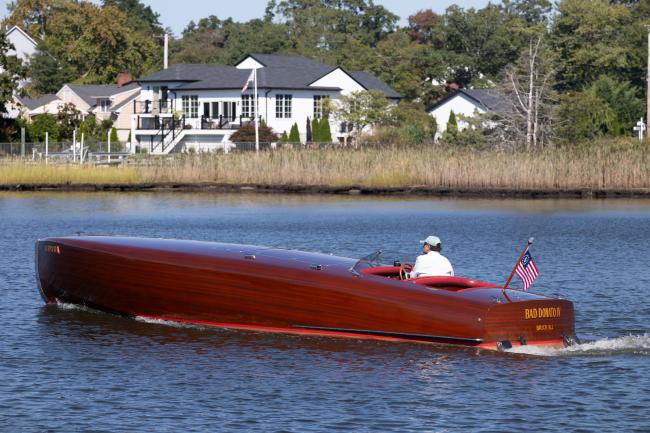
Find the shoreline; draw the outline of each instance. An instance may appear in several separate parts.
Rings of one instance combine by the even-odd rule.
[[[413,196],[483,198],[528,198],[533,199],[556,198],[593,199],[627,198],[650,198],[650,189],[635,189],[629,190],[581,188],[571,189],[523,189],[501,188],[449,188],[422,186],[394,187],[368,187],[352,185],[348,186],[306,185],[230,184],[205,182],[197,183],[157,182],[155,183],[118,184],[85,184],[81,183],[53,184],[44,183],[26,184],[8,184],[0,185],[0,191],[5,192],[195,192],[240,193],[297,194],[330,195],[404,196]]]

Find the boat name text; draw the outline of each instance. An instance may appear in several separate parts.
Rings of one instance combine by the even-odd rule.
[[[552,318],[559,318],[561,315],[561,311],[560,307],[540,307],[538,308],[525,308],[524,313],[525,319]]]
[[[49,253],[60,254],[60,247],[57,245],[45,245],[44,250]]]

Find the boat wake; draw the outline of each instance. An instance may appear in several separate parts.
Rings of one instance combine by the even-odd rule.
[[[611,338],[606,338],[560,349],[537,347],[533,345],[516,347],[508,350],[509,353],[513,353],[526,354],[540,356],[589,356],[618,355],[629,354],[650,356],[650,335],[645,334],[641,335],[633,335]]]
[[[140,316],[136,316],[135,319],[136,321],[148,324],[160,325],[167,326],[175,328],[186,328],[202,330],[206,329],[210,329],[210,327],[205,325],[190,323],[168,320],[152,318]]]

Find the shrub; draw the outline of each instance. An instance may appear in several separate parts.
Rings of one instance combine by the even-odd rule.
[[[254,122],[250,122],[241,126],[235,133],[231,135],[230,140],[236,143],[248,143],[255,142],[255,126]],[[259,126],[259,142],[276,142],[278,138],[271,128],[267,126],[264,122],[261,122]]]
[[[299,144],[301,143],[300,138],[298,127],[296,123],[295,122],[290,131],[289,137],[288,138],[288,142],[294,144]]]
[[[320,120],[319,130],[320,132],[320,141],[323,142],[330,143],[333,141],[332,139],[330,126],[329,121],[327,117],[322,117]]]

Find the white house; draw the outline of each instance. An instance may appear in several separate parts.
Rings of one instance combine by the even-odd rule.
[[[498,112],[504,110],[506,102],[503,96],[497,91],[493,89],[460,89],[444,97],[428,109],[429,114],[435,118],[437,124],[436,141],[446,131],[451,112],[453,111],[456,116],[459,131],[467,128],[468,124],[457,116],[471,117],[488,112]]]
[[[276,133],[289,132],[293,124],[297,124],[302,142],[306,140],[307,119],[320,118],[323,114],[323,101],[327,98],[334,100],[340,95],[362,90],[378,89],[384,91],[389,100],[399,100],[399,95],[379,79],[365,72],[346,71],[339,67],[333,67],[302,56],[251,54],[234,66],[194,64],[178,64],[136,80],[141,87],[140,97],[132,104],[132,152],[137,144],[152,153],[167,153],[187,150],[210,151],[223,148],[229,143],[229,138],[242,124],[250,121],[256,117],[254,88],[251,84],[243,94],[242,90],[253,69],[257,69],[259,115]],[[346,133],[330,118],[330,126],[333,138],[343,137]]]
[[[5,34],[8,42],[12,44],[13,48],[8,50],[5,54],[8,56],[16,56],[24,63],[28,63],[31,56],[37,51],[37,42],[18,26],[13,26],[6,30]],[[20,107],[16,103],[16,98],[7,104],[7,112],[2,114],[2,117],[11,119],[15,119],[21,115]],[[29,82],[26,80],[22,80],[17,87],[22,88]],[[0,72],[3,72],[2,68],[0,68]]]
[[[8,41],[13,45],[14,49],[8,50],[7,55],[15,55],[24,62],[28,62],[30,57],[36,52],[37,46],[37,42],[18,26],[13,26],[6,31],[5,34]]]

